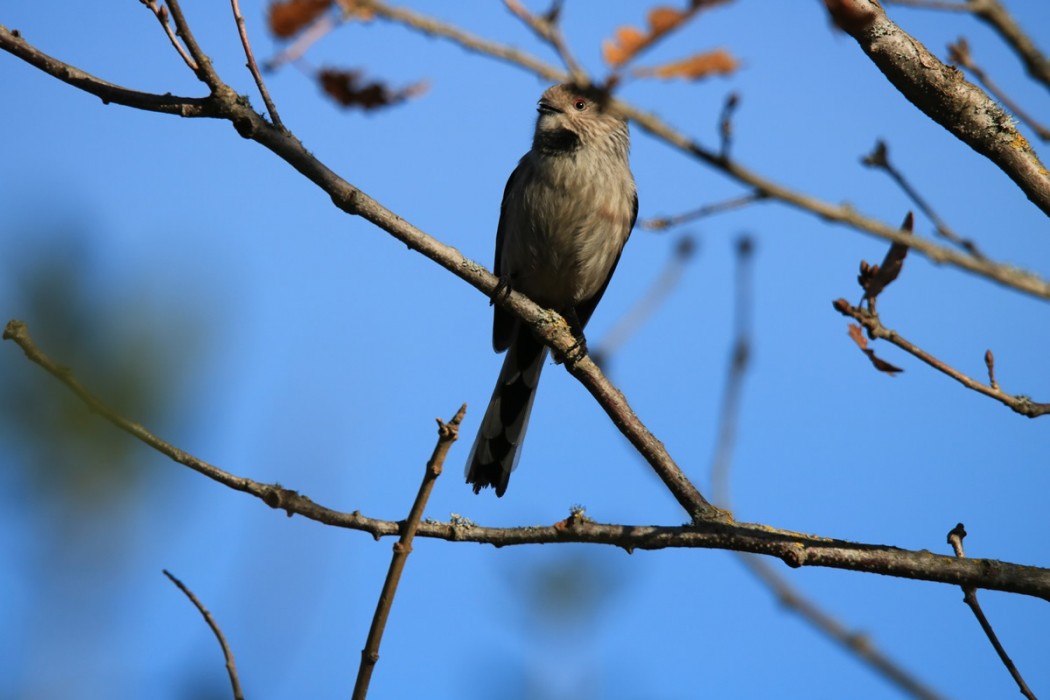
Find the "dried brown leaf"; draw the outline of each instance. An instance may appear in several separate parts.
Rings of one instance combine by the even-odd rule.
[[[654,35],[662,34],[672,30],[677,26],[685,21],[689,16],[689,11],[684,12],[673,8],[665,7],[656,7],[651,10],[648,15],[648,21],[650,28],[650,33]]]
[[[871,348],[868,347],[868,340],[863,331],[861,325],[849,324],[848,329],[848,333],[850,337],[867,357],[876,369],[887,374],[894,375],[904,370],[893,365],[878,357]]]
[[[903,369],[896,366],[876,356],[873,350],[867,348],[864,352],[877,370],[892,375],[890,376],[903,372]]]
[[[640,52],[668,33],[678,28],[702,9],[722,4],[731,0],[692,0],[686,10],[681,10],[664,6],[653,8],[647,15],[648,28],[644,31],[631,27],[621,27],[616,30],[614,38],[603,42],[602,47],[604,60],[614,68],[620,67],[632,59]]]
[[[396,90],[379,81],[366,82],[361,71],[327,68],[319,71],[317,76],[323,90],[341,106],[349,108],[354,107],[369,110],[395,105],[420,94],[427,89],[427,84],[421,81]]]
[[[333,0],[287,0],[283,2],[271,2],[268,13],[268,24],[272,33],[277,37],[284,39],[292,37],[331,7]]]
[[[711,51],[698,53],[685,59],[657,66],[640,68],[633,72],[637,77],[655,77],[663,79],[681,78],[688,80],[698,80],[713,75],[724,75],[734,72],[739,66],[738,61],[724,48]]]
[[[866,337],[864,336],[862,326],[855,324],[849,324],[848,329],[848,333],[851,339],[863,350],[867,349],[868,342]]]
[[[875,298],[891,283],[898,277],[902,269],[903,263],[909,248],[906,244],[893,243],[888,251],[881,264],[870,268],[869,274],[865,274],[864,266],[862,264],[862,273],[859,279],[865,290],[865,296],[870,300]],[[911,234],[914,220],[912,213],[908,212],[901,227],[902,233]]]

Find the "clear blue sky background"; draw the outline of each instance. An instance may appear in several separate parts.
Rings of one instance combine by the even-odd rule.
[[[296,489],[333,508],[397,520],[407,513],[435,438],[433,418],[471,407],[426,515],[445,521],[454,512],[486,525],[553,524],[579,503],[599,522],[680,524],[686,516],[581,387],[556,366],[547,367],[523,457],[503,500],[463,485],[460,471],[502,359],[490,353],[490,309],[484,296],[362,220],[348,217],[288,166],[220,121],[184,120],[100,103],[5,54],[0,57],[4,143],[0,184],[0,314],[24,320],[56,359],[80,370],[85,363],[24,305],[26,280],[41,252],[71,256],[85,307],[112,309],[107,320],[83,318],[103,356],[119,357],[128,337],[146,337],[164,407],[155,429],[173,443],[234,473]],[[689,225],[701,247],[672,296],[614,358],[609,372],[641,416],[705,493],[731,342],[734,240],[744,231],[756,238],[753,367],[747,378],[731,481],[737,518],[832,537],[949,553],[944,534],[963,520],[970,555],[1050,567],[1045,521],[1050,487],[1050,418],[1027,420],[880,343],[878,353],[906,371],[894,378],[875,372],[851,342],[831,300],[857,297],[857,261],[882,259],[886,244],[779,205],[763,204]],[[288,517],[133,445],[133,490],[107,498],[57,498],[27,484],[60,481],[63,469],[31,462],[16,430],[4,429],[0,462],[0,698],[228,697],[221,656],[205,624],[159,571],[174,571],[208,604],[230,639],[247,693],[258,698],[348,697],[392,543]],[[635,552],[583,547],[489,547],[422,540],[408,562],[373,681],[372,697],[493,698],[899,697],[895,688],[779,605],[730,553],[703,551]],[[743,60],[738,74],[697,85],[630,82],[621,95],[713,147],[723,98],[740,92],[733,153],[744,165],[815,196],[897,224],[911,205],[886,176],[858,164],[877,139],[949,223],[992,257],[1050,275],[1050,225],[1000,171],[908,105],[846,36],[831,30],[821,4],[749,1],[708,12],[643,59],[650,64],[722,45]],[[342,28],[307,55],[312,65],[361,66],[396,85],[427,79],[431,90],[405,105],[373,114],[341,111],[293,66],[267,79],[285,122],[328,165],[401,216],[488,266],[504,180],[530,142],[535,100],[546,84],[518,69],[382,22]],[[1017,692],[954,587],[827,570],[790,570],[773,561],[787,579],[937,690],[957,698],[1011,697]],[[994,348],[1003,389],[1050,401],[1048,305],[914,256],[878,305],[885,323],[957,367],[982,378],[984,350]],[[197,96],[204,90],[176,56],[153,18],[139,3],[43,3],[13,0],[0,6],[0,22],[57,57],[122,86]],[[635,130],[633,157],[643,218],[677,212],[741,193],[738,185]],[[1045,123],[1050,101],[988,29],[965,16],[890,9],[894,17],[938,55],[961,34],[993,77]],[[1050,695],[1050,611],[1045,602],[984,591],[980,600],[1035,692]],[[636,230],[588,334],[594,345],[658,277],[683,230],[659,234]],[[601,76],[600,41],[621,24],[642,24],[644,3],[572,0],[564,12],[565,32],[586,67]],[[222,76],[259,106],[226,3],[186,0],[184,10]],[[498,2],[419,2],[412,6],[555,61]],[[1050,4],[1015,0],[1007,4],[1044,50],[1050,50]],[[0,347],[0,377],[48,386],[16,348]],[[241,2],[260,58],[273,54],[260,3]],[[930,236],[932,224],[919,215],[916,232]],[[42,392],[33,411],[53,410]]]

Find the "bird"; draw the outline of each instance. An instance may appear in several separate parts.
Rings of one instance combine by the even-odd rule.
[[[513,288],[542,306],[555,310],[567,320],[583,353],[586,347],[582,331],[605,292],[638,216],[637,188],[629,164],[630,137],[627,119],[617,110],[607,90],[569,83],[552,86],[541,95],[531,149],[523,156],[509,178],[504,191],[496,235],[494,273],[501,279],[493,298]],[[496,305],[494,311],[492,342],[495,351],[507,354],[466,464],[466,480],[477,494],[485,487],[494,487],[497,497],[503,496],[519,458],[540,375],[549,350],[518,317]]]

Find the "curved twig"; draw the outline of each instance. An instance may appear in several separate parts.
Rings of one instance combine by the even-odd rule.
[[[221,629],[211,614],[191,590],[179,579],[165,569],[163,573],[189,599],[198,610],[216,637],[221,647],[235,700],[244,700],[244,695],[240,683],[233,654]]]

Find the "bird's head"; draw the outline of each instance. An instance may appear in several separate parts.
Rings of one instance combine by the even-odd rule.
[[[554,85],[546,90],[539,101],[534,146],[545,152],[573,152],[582,147],[610,147],[626,149],[628,138],[627,122],[613,107],[612,101],[608,93],[597,88],[576,86],[572,84]]]

